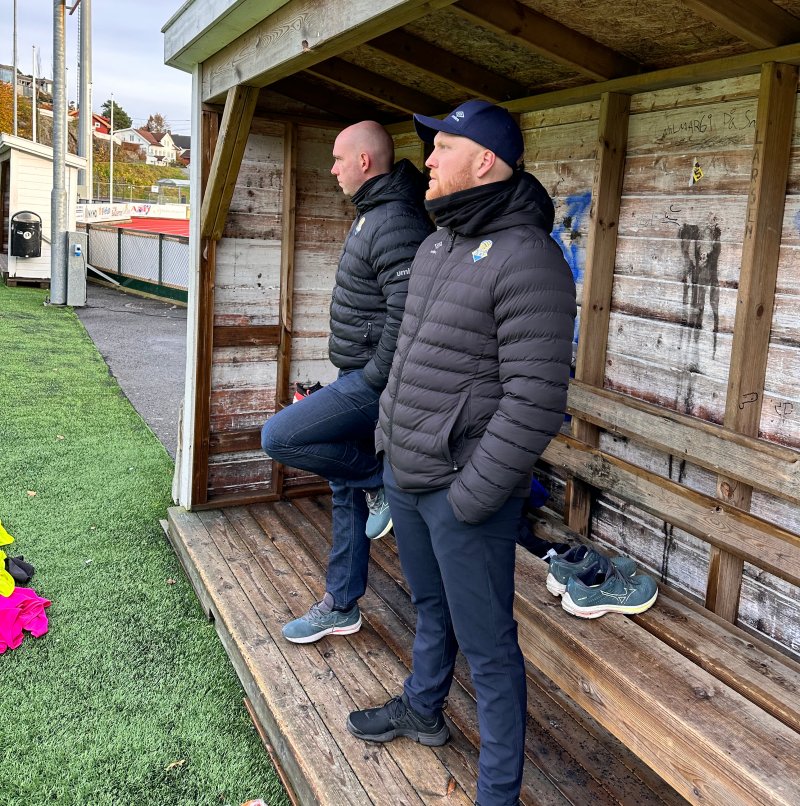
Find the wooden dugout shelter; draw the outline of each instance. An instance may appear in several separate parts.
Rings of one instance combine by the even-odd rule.
[[[192,256],[186,395],[169,534],[242,679],[255,717],[286,775],[287,789],[302,803],[467,803],[474,789],[477,735],[468,674],[460,667],[448,707],[455,739],[436,752],[402,742],[367,750],[343,730],[346,713],[395,693],[407,670],[414,619],[391,540],[374,547],[362,632],[334,644],[292,647],[280,639],[279,625],[321,597],[330,507],[319,480],[274,463],[259,450],[259,426],[289,400],[294,381],[331,381],[336,372],[327,359],[328,306],[338,254],[354,212],[329,175],[332,142],[343,125],[370,117],[388,126],[401,156],[423,166],[424,151],[411,126],[411,113],[443,114],[470,96],[494,99],[518,114],[526,143],[525,162],[557,202],[555,234],[577,279],[579,311],[569,422],[539,464],[552,496],[535,529],[557,540],[588,539],[631,556],[663,582],[659,603],[644,616],[584,622],[567,616],[543,589],[543,564],[520,550],[517,598],[521,643],[529,664],[530,718],[523,803],[800,803],[800,113],[797,102],[800,55],[800,0],[664,0],[660,5],[593,0],[188,0],[164,27],[166,62],[193,73]]]

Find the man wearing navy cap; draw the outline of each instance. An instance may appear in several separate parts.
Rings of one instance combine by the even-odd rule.
[[[402,694],[380,707],[351,713],[347,728],[361,739],[383,742],[402,735],[431,746],[441,745],[450,735],[441,711],[451,684],[458,647],[468,660],[476,692],[480,735],[479,771],[476,803],[486,806],[518,804],[523,770],[526,711],[525,669],[513,616],[515,539],[524,499],[529,493],[532,468],[564,420],[576,308],[574,279],[557,243],[550,236],[554,218],[553,202],[537,179],[518,168],[525,145],[518,125],[506,110],[482,100],[466,101],[442,120],[414,115],[418,135],[435,146],[425,165],[431,170],[425,205],[439,228],[422,243],[413,262],[406,306],[387,387],[381,395],[376,447],[384,456],[384,484],[393,518],[399,554],[418,614],[412,668]]]

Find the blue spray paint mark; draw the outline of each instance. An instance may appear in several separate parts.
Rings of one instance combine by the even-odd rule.
[[[576,284],[583,278],[585,268],[580,259],[580,251],[578,247],[582,226],[591,206],[591,190],[582,193],[566,197],[564,204],[566,209],[565,214],[561,220],[554,223],[553,236],[560,245],[565,258],[572,272]],[[579,323],[576,318],[573,340],[577,344]]]
[[[581,229],[591,204],[591,191],[582,193],[567,197],[564,202],[566,210],[563,220],[555,222],[553,230],[553,236],[559,243],[576,282],[580,280],[584,272],[584,266],[580,264],[578,244]]]

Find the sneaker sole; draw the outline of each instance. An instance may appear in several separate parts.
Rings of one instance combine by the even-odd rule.
[[[386,527],[377,535],[373,537],[368,534],[367,533],[367,537],[371,540],[375,540],[380,539],[384,537],[392,530],[393,526],[393,521],[390,519]]]
[[[591,619],[600,617],[608,613],[620,613],[628,615],[642,613],[651,607],[655,602],[658,595],[657,590],[650,600],[644,603],[636,605],[617,605],[605,604],[586,607],[581,607],[575,604],[567,592],[563,594],[561,602],[563,609],[567,612],[578,617]]]
[[[557,579],[552,574],[548,574],[546,581],[546,588],[553,596],[561,596],[566,590],[566,585],[559,583]]]
[[[284,638],[292,643],[301,644],[312,643],[328,635],[347,635],[352,634],[360,630],[362,623],[360,615],[358,620],[355,624],[340,627],[330,628],[326,628],[316,633],[309,636],[295,637],[290,637],[284,634]]]
[[[425,746],[440,746],[446,743],[450,736],[448,726],[445,724],[440,731],[434,734],[425,734],[418,731],[407,729],[395,729],[382,734],[365,735],[358,731],[352,724],[348,717],[347,727],[349,732],[358,738],[363,740],[378,743],[382,743],[390,741],[398,737],[406,737]]]

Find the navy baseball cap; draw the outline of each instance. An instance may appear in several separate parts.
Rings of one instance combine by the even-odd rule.
[[[414,123],[418,135],[424,142],[432,142],[437,132],[442,132],[465,137],[492,151],[512,168],[515,168],[524,150],[524,141],[518,125],[509,112],[504,108],[483,100],[476,99],[463,103],[443,119],[414,114]]]

